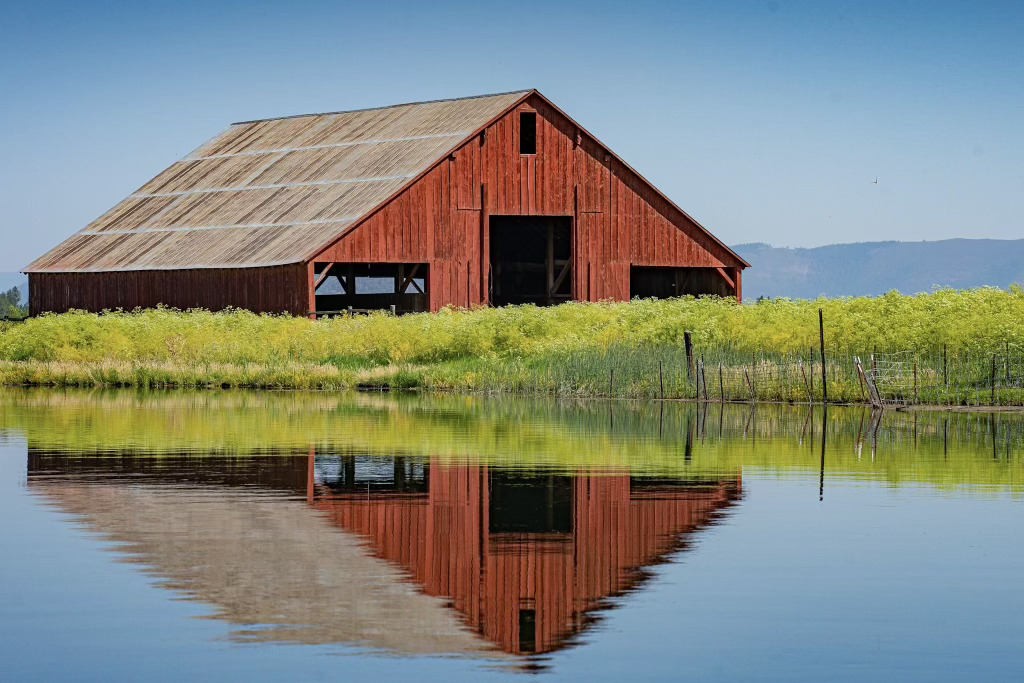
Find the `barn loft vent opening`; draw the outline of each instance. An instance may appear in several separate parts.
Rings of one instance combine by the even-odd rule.
[[[536,154],[537,150],[536,137],[537,116],[535,112],[525,112],[520,112],[520,154]]]
[[[496,306],[524,304],[530,303],[543,306],[566,302],[572,299],[571,273],[572,237],[572,218],[567,216],[532,216],[508,215],[490,217],[490,301]]]

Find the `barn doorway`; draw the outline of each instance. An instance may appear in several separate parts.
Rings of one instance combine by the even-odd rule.
[[[501,306],[532,303],[541,306],[551,305],[571,300],[572,218],[567,216],[490,216],[490,300],[494,306]]]

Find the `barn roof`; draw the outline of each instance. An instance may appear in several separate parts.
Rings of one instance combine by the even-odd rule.
[[[527,90],[464,98],[412,103],[377,108],[237,122],[161,173],[85,227],[25,267],[24,272],[97,272],[170,269],[262,267],[304,262],[408,186],[501,115],[537,91]],[[742,258],[718,242],[742,264]]]

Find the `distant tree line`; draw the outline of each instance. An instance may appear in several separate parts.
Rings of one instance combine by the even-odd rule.
[[[27,307],[21,305],[21,292],[18,287],[14,287],[4,292],[0,292],[0,318],[21,318],[27,316]]]

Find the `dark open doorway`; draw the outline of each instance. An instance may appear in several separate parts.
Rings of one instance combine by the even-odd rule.
[[[567,216],[491,216],[490,221],[490,301],[496,306],[532,303],[538,305],[550,305],[571,300],[572,218]]]

